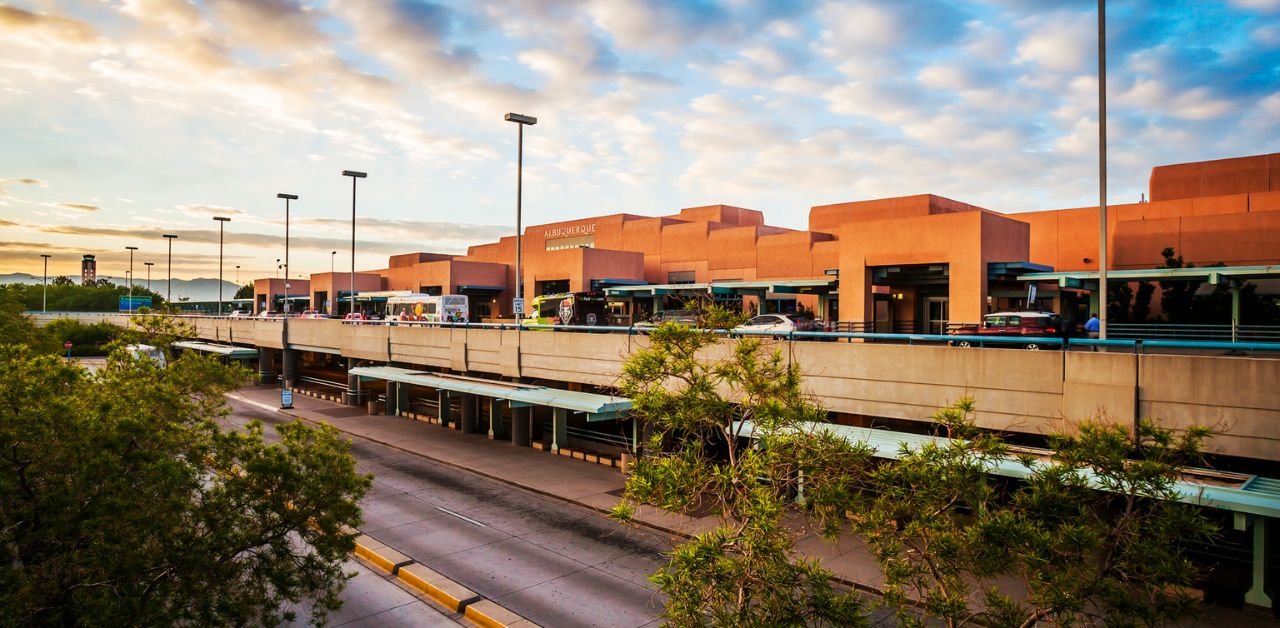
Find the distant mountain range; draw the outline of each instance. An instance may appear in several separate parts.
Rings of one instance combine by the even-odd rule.
[[[173,301],[177,301],[183,297],[188,297],[190,301],[218,301],[218,280],[210,278],[198,278],[190,280],[174,279],[172,286]],[[0,284],[18,283],[23,284],[40,284],[43,280],[42,276],[35,276],[25,273],[13,273],[9,274],[0,274]],[[151,289],[158,294],[165,295],[168,283],[162,278],[152,278]],[[223,281],[223,299],[231,299],[239,288],[234,282]],[[126,285],[123,277],[103,277],[99,279],[105,278],[119,285]],[[139,286],[146,287],[146,279],[135,282]],[[71,277],[74,281],[79,282],[79,275]]]

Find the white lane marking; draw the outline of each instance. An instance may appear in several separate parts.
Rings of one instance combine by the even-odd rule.
[[[470,523],[479,527],[487,527],[487,525],[478,521],[442,507],[437,506],[436,509],[447,514]]]
[[[239,401],[258,408],[268,412],[275,413],[280,408],[263,403],[254,401],[236,394],[228,394],[227,396],[232,399]]]

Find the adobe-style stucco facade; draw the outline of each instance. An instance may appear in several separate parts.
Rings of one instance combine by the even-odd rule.
[[[614,214],[526,227],[524,234],[524,295],[586,290],[605,280],[654,284],[838,278],[838,290],[826,295],[782,295],[833,320],[880,321],[921,327],[928,317],[974,322],[992,308],[1017,305],[1018,286],[989,279],[989,265],[994,262],[1047,266],[1059,271],[1096,270],[1098,254],[1098,208],[1088,207],[1005,214],[934,195],[926,194],[811,207],[808,231],[767,226],[760,211],[725,205],[686,208],[673,215],[654,217]],[[1188,261],[1198,264],[1263,265],[1280,263],[1280,155],[1273,154],[1155,167],[1150,178],[1150,201],[1108,207],[1110,268],[1117,269],[1153,268],[1162,262],[1161,249],[1172,246]],[[393,256],[388,268],[358,273],[357,291],[386,290],[469,292],[485,317],[510,316],[514,284],[515,236],[470,247],[466,255],[415,253]],[[332,291],[347,292],[348,274],[312,275],[313,302],[319,306]],[[1055,287],[1046,286],[1037,305],[1059,308],[1088,296],[1058,294]]]

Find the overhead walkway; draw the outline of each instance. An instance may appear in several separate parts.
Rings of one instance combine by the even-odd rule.
[[[385,366],[366,366],[349,369],[348,374],[362,380],[379,380],[387,383],[387,415],[396,415],[409,409],[408,386],[419,386],[437,390],[441,424],[454,422],[450,400],[458,396],[462,399],[460,423],[463,432],[478,432],[479,399],[489,400],[489,437],[495,438],[501,422],[504,403],[512,409],[512,442],[521,445],[529,445],[530,408],[547,407],[553,410],[552,450],[557,451],[567,443],[568,418],[571,412],[585,415],[588,422],[622,419],[633,405],[629,398],[509,382]]]
[[[1233,512],[1235,529],[1243,531],[1253,527],[1252,565],[1254,578],[1252,587],[1246,595],[1246,602],[1270,608],[1271,600],[1263,591],[1267,554],[1266,519],[1280,519],[1280,480],[1251,475],[1192,468],[1186,470],[1182,479],[1174,482],[1174,489],[1183,503]],[[872,448],[874,457],[895,460],[902,456],[904,451],[913,452],[928,444],[946,445],[950,438],[834,424],[813,424],[813,428],[841,437],[850,443],[867,445]],[[1042,449],[1026,452],[1039,457],[1028,466],[1014,457],[997,460],[989,471],[994,475],[1024,480],[1048,464],[1048,452]],[[755,438],[756,425],[748,420],[733,423],[734,433],[744,438]],[[1105,490],[1092,472],[1086,471],[1086,477],[1096,489]]]
[[[172,344],[176,348],[216,354],[225,358],[239,360],[254,359],[258,357],[259,353],[258,349],[196,341],[179,341]]]

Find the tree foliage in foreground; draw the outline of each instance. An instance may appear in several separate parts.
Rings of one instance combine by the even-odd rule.
[[[1197,427],[1177,434],[1143,421],[1133,434],[1123,427],[1097,422],[1083,422],[1074,434],[1053,436],[1047,458],[1015,453],[999,436],[976,428],[971,398],[937,412],[933,420],[947,438],[913,448],[903,446],[893,461],[875,460],[868,446],[849,443],[823,429],[826,413],[802,394],[798,368],[755,339],[720,344],[712,334],[667,323],[653,330],[649,347],[631,355],[619,387],[633,402],[633,412],[649,434],[613,516],[627,522],[646,504],[682,514],[717,512],[721,525],[676,547],[652,579],[668,598],[664,614],[671,624],[683,626],[863,625],[865,604],[856,593],[834,587],[824,566],[797,553],[794,540],[810,526],[829,539],[846,532],[858,535],[882,568],[884,603],[901,625],[1161,625],[1195,613],[1195,601],[1187,594],[1199,575],[1180,549],[1182,541],[1209,540],[1216,530],[1199,509],[1179,502],[1173,487],[1183,466],[1197,462],[1206,430]],[[1025,466],[1025,481],[998,477],[992,470],[998,462]]]
[[[346,445],[331,428],[314,428],[295,423],[279,427],[281,443],[267,445],[259,423],[242,432],[223,431],[216,420],[226,412],[223,394],[245,382],[245,370],[220,364],[215,358],[186,354],[164,366],[118,350],[96,374],[20,345],[2,345],[0,351],[0,480],[0,625],[208,625],[275,624],[289,616],[280,609],[290,603],[312,598],[319,618],[339,605],[338,595],[347,578],[341,566],[355,539],[344,530],[361,522],[358,502],[371,480],[357,473]]]
[[[620,389],[633,400],[633,414],[653,433],[631,470],[623,502],[613,511],[616,517],[629,521],[638,503],[686,513],[709,509],[720,514],[721,525],[675,548],[668,564],[651,578],[669,599],[663,614],[675,625],[769,626],[798,624],[854,626],[866,624],[859,594],[832,586],[830,571],[795,553],[794,530],[784,523],[789,513],[804,509],[824,532],[835,534],[847,503],[856,496],[870,452],[810,427],[826,415],[801,392],[798,369],[754,339],[735,343],[732,353],[720,361],[706,360],[703,353],[718,350],[715,334],[665,323],[652,332],[650,347],[634,354],[625,367]],[[721,445],[729,460],[718,460]],[[803,489],[803,502],[793,499]],[[759,446],[748,446],[751,436]]]
[[[873,474],[871,484],[877,496],[871,506],[855,516],[855,529],[862,534],[885,574],[885,601],[897,611],[900,625],[922,625],[930,617],[947,625],[1032,626],[1039,622],[1067,625],[1160,625],[1194,613],[1196,602],[1187,592],[1200,574],[1178,548],[1181,542],[1208,540],[1215,528],[1199,509],[1180,503],[1174,487],[1182,467],[1198,460],[1206,430],[1196,427],[1178,435],[1143,420],[1135,436],[1122,426],[1095,422],[1082,423],[1077,433],[1051,438],[1052,459],[1042,460],[1024,454],[1016,459],[1030,472],[1025,482],[1013,484],[992,474],[998,460],[1010,461],[1011,451],[999,438],[975,428],[973,400],[965,398],[937,413],[935,420],[951,439],[900,451],[896,463],[883,465]]]

